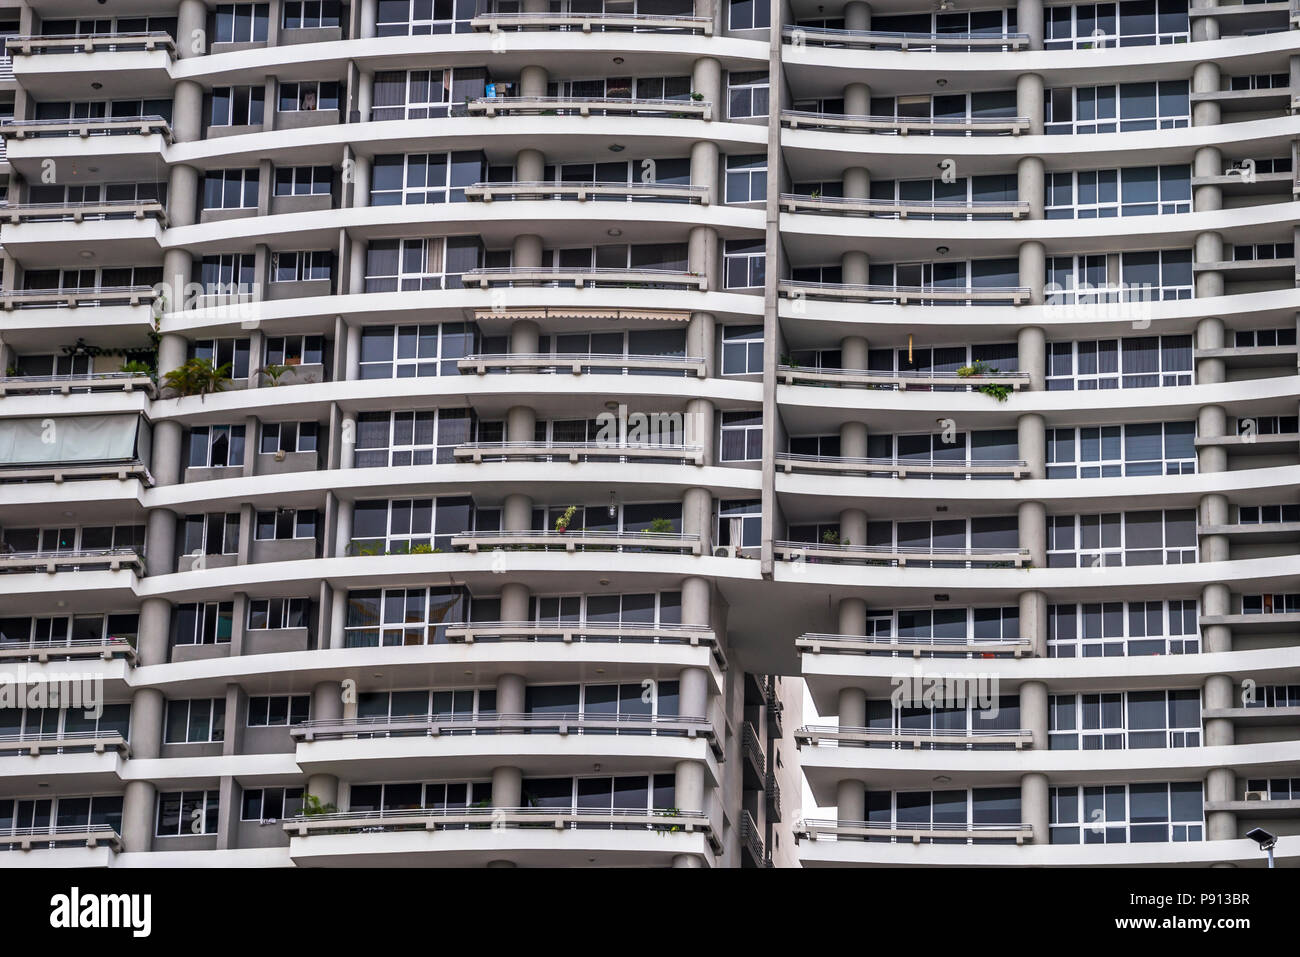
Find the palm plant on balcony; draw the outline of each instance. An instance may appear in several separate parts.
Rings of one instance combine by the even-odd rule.
[[[673,534],[675,530],[672,520],[661,517],[651,519],[650,525],[643,531],[647,534]]]
[[[338,807],[333,803],[322,803],[321,799],[317,796],[312,794],[305,794],[303,800],[303,807],[301,812],[303,816],[315,816],[325,814],[338,813]]]
[[[279,386],[281,378],[290,370],[288,364],[276,364],[272,363],[264,366],[258,370],[259,375],[264,376],[269,382],[272,387]]]
[[[978,376],[982,377],[996,375],[999,369],[982,360],[977,360],[971,364],[957,369],[956,373],[959,377],[966,378]],[[1012,390],[1009,385],[985,383],[976,387],[976,391],[990,396],[1000,402],[1005,402]]]
[[[154,370],[147,362],[140,360],[128,360],[123,363],[119,371],[126,374],[135,375],[152,375]]]
[[[198,395],[203,396],[223,390],[231,380],[230,373],[232,367],[230,362],[215,367],[210,359],[196,357],[188,360],[179,367],[165,374],[163,378],[163,386],[177,397]]]

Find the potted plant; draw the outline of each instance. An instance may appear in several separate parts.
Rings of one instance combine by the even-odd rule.
[[[957,369],[956,373],[960,378],[992,376],[997,374],[999,370],[982,360],[977,360],[971,364]],[[1012,390],[1009,385],[985,383],[976,387],[976,391],[990,396],[1001,402],[1005,402]]]
[[[211,360],[204,358],[191,358],[179,367],[167,373],[163,378],[163,385],[177,397],[198,395],[202,397],[207,394],[222,391],[230,380],[231,363],[227,362],[219,366],[214,366]]]
[[[263,376],[269,381],[271,386],[275,387],[280,385],[280,380],[288,371],[288,366],[280,364],[268,364],[259,369],[258,373]]]
[[[153,371],[152,367],[145,361],[137,360],[126,360],[122,365],[119,371],[126,374],[135,375],[151,375]]]
[[[840,544],[838,531],[831,529],[827,529],[822,534],[822,543],[828,545],[836,545]]]
[[[555,531],[562,534],[567,531],[578,509],[576,505],[572,505],[567,508],[563,514],[556,519],[555,526]]]
[[[648,534],[671,534],[675,532],[674,524],[670,519],[659,517],[651,520],[648,528],[643,531]]]
[[[315,816],[325,814],[337,813],[339,808],[333,803],[322,803],[319,797],[312,794],[305,794],[303,800],[302,816]]]

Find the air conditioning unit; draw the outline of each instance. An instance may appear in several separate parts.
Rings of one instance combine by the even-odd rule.
[[[718,546],[713,549],[713,557],[730,558],[736,557],[736,551],[734,546]]]
[[[1264,790],[1249,790],[1245,792],[1245,801],[1269,801],[1269,792]]]

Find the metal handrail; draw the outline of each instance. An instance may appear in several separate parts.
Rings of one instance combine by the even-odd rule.
[[[60,825],[57,824],[53,827],[22,827],[0,828],[0,845],[14,839],[40,839],[57,840],[63,838],[87,837],[92,838],[97,836],[108,837],[116,844],[120,839],[120,834],[109,824]]]
[[[310,740],[324,736],[342,736],[379,730],[398,731],[427,731],[434,737],[442,729],[480,728],[510,731],[555,728],[561,735],[569,729],[631,727],[696,734],[712,736],[712,726],[706,717],[629,714],[603,714],[588,712],[526,712],[520,713],[466,714],[449,713],[403,716],[385,716],[332,719],[314,719],[291,725],[290,732],[294,738],[304,737]]]
[[[491,32],[497,32],[498,25],[528,25],[536,23],[560,25],[620,24],[627,23],[649,27],[662,24],[671,30],[676,25],[702,29],[706,35],[713,35],[713,18],[685,15],[664,15],[596,12],[588,13],[566,13],[532,12],[506,13],[491,12],[477,14],[470,20],[471,28],[477,29],[481,26],[487,26]]]
[[[711,837],[711,824],[705,811],[669,809],[655,809],[525,808],[466,807],[462,808],[420,808],[357,812],[340,812],[297,817],[283,821],[283,829],[294,836],[305,837],[314,831],[383,829],[387,827],[424,827],[429,830],[461,825],[479,828],[533,826],[548,823],[557,829],[586,822],[599,824],[641,826],[657,830],[681,830],[688,833],[700,831]]]
[[[616,631],[641,632],[662,632],[670,635],[676,632],[682,633],[684,639],[695,637],[708,641],[714,641],[713,631],[708,626],[673,623],[593,622],[474,621],[448,626],[448,638],[455,641],[451,634],[456,631],[456,637],[460,637],[460,633],[469,630],[491,634],[493,629],[512,630],[561,631],[571,633],[576,637]],[[483,640],[477,635],[474,640]]]
[[[922,117],[888,116],[869,114],[837,114],[814,111],[785,109],[780,114],[782,121],[790,121],[792,126],[814,126],[821,124],[840,126],[859,125],[886,128],[903,127],[916,128],[957,129],[987,127],[991,129],[1004,128],[1011,129],[1029,126],[1029,118],[1020,116],[995,117],[981,116],[953,117]]]
[[[886,738],[905,738],[917,736],[929,736],[963,738],[990,737],[1032,736],[1032,730],[1022,728],[1008,729],[909,729],[896,727],[882,728],[835,725],[805,725],[799,727],[795,733],[797,737],[833,737],[840,734],[865,735],[875,735]]]
[[[993,824],[980,823],[898,822],[870,821],[843,821],[824,819],[804,819],[796,828],[805,831],[809,828],[817,828],[832,831],[843,828],[858,830],[913,831],[940,831],[958,833],[973,833],[993,831],[1020,831],[1028,833],[1032,830],[1031,825],[1023,823]]]
[[[678,452],[689,453],[702,451],[702,446],[661,443],[592,441],[481,441],[460,443],[455,448],[455,453],[478,451],[510,450],[514,449],[595,452],[623,453],[648,452]]]
[[[0,735],[0,746],[8,744],[32,744],[66,742],[74,743],[85,741],[101,740],[107,742],[118,742],[125,744],[126,740],[125,735],[116,731],[86,731],[82,732],[55,732],[32,734],[21,733]]]
[[[493,281],[550,282],[571,281],[580,286],[590,282],[598,283],[603,279],[610,282],[633,283],[644,282],[674,285],[695,286],[702,290],[707,288],[707,277],[698,273],[649,267],[542,267],[508,266],[504,267],[479,267],[463,272],[463,279],[468,285],[476,282],[484,289]]]
[[[90,549],[18,551],[0,551],[0,562],[8,560],[47,560],[53,558],[71,558],[75,559],[92,558],[123,558],[127,557],[138,558],[143,555],[143,550],[131,547]]]
[[[137,219],[152,215],[166,222],[167,217],[164,205],[157,200],[107,200],[103,201],[90,201],[43,203],[11,203],[0,207],[0,216],[14,224],[19,224],[24,218],[62,215],[77,221],[86,218],[87,214],[107,216],[119,211],[134,211]]]
[[[680,366],[684,372],[694,367],[702,378],[705,361],[704,357],[666,355],[563,353],[550,354],[530,353],[497,353],[493,354],[476,354],[460,358],[457,362],[460,371],[474,370],[483,375],[490,368],[508,368],[514,366],[531,366],[539,369],[569,367],[574,371],[580,372],[582,366],[595,366],[605,368],[647,368]]]
[[[51,385],[78,382],[129,383],[139,381],[153,382],[149,373],[119,372],[72,374],[30,375],[0,376],[0,396],[4,393],[5,389],[14,386],[50,384]]]
[[[464,188],[468,198],[475,198],[481,194],[546,194],[569,193],[625,193],[629,195],[682,194],[706,196],[708,188],[700,185],[672,183],[627,183],[594,181],[588,182],[511,181],[507,182],[480,182]]]
[[[1014,556],[1028,557],[1029,550],[979,546],[959,547],[862,545],[829,544],[780,540],[773,543],[778,550],[814,552],[832,556],[853,556],[859,554],[930,558],[970,558]]]
[[[677,109],[688,106],[703,110],[711,106],[711,101],[705,100],[666,98],[648,98],[605,96],[533,96],[480,97],[467,101],[467,107],[504,106],[508,108],[546,107],[569,103],[603,107],[611,105],[633,108]]]
[[[18,642],[0,641],[0,657],[9,652],[25,653],[29,652],[57,654],[79,651],[121,651],[134,652],[134,647],[126,638],[110,638],[101,640],[93,639],[84,639],[65,641],[46,640],[42,641],[22,641]]]
[[[846,294],[879,295],[889,298],[907,297],[926,298],[945,296],[952,298],[1001,297],[1027,297],[1031,291],[1026,286],[938,286],[930,285],[916,286],[846,283],[835,283],[784,279],[780,281],[781,287],[798,290],[841,292]]]
[[[11,119],[0,123],[0,137],[14,136],[22,140],[28,130],[39,131],[45,128],[67,127],[69,135],[81,131],[101,130],[111,134],[115,131],[149,133],[160,132],[170,144],[172,137],[170,122],[158,115],[131,117],[108,117],[49,119]]]
[[[57,303],[64,301],[104,299],[111,300],[125,300],[134,306],[138,300],[155,298],[158,294],[155,286],[139,286],[109,287],[80,287],[61,289],[22,289],[10,291],[0,291],[0,307],[7,309],[21,306],[25,303]]]
[[[922,371],[863,370],[855,369],[815,368],[803,369],[781,364],[777,366],[777,372],[789,378],[837,378],[866,377],[903,382],[919,379],[935,379],[952,380],[953,384],[973,383],[978,384],[1004,380],[1028,381],[1030,377],[1028,372],[1012,370],[1007,372],[961,374],[955,371],[940,370]]]
[[[893,647],[901,644],[930,645],[941,648],[965,648],[983,645],[1006,645],[1010,647],[1028,647],[1031,641],[1026,638],[992,638],[988,639],[968,638],[952,638],[936,636],[922,636],[907,638],[896,636],[849,636],[826,633],[815,633],[809,632],[797,638],[796,642],[825,644],[848,643],[877,644],[884,648]]]
[[[1028,465],[1022,460],[1006,460],[994,459],[982,460],[962,459],[950,460],[930,458],[926,459],[854,457],[844,456],[828,456],[792,453],[776,453],[777,459],[796,462],[825,463],[832,465],[878,467],[884,470],[895,470],[903,469],[920,471],[947,467],[972,470],[983,468],[1002,470],[1026,470]]]
[[[786,25],[783,30],[784,39],[790,40],[796,35],[801,36],[803,43],[811,42],[827,45],[859,46],[870,47],[880,45],[900,45],[906,50],[911,42],[932,46],[955,46],[996,47],[1028,45],[1029,34],[1021,33],[987,34],[977,33],[923,33],[838,29],[832,28]]]
[[[502,277],[507,279],[510,275],[541,273],[606,275],[636,273],[644,273],[657,276],[698,278],[691,273],[654,267],[617,267],[501,266],[499,267],[477,267],[463,273],[464,277],[485,278]]]
[[[688,544],[700,542],[699,534],[663,533],[646,531],[566,530],[562,532],[548,529],[538,530],[506,530],[496,531],[478,530],[461,532],[453,535],[453,539],[500,538],[504,539],[517,538],[522,539],[543,537],[557,540],[574,539],[597,541],[610,541],[635,540],[641,544],[645,544],[647,539],[652,543],[673,544]]]
[[[41,52],[34,49],[41,46],[64,47],[89,42],[85,52],[96,52],[95,46],[99,40],[110,46],[134,45],[139,42],[146,43],[145,49],[152,49],[154,44],[149,41],[166,41],[163,45],[174,52],[175,42],[167,31],[135,31],[103,33],[35,35],[21,35],[4,38],[6,49],[17,55],[30,55],[35,52]]]
[[[850,205],[878,209],[885,211],[903,208],[919,208],[933,210],[937,212],[956,211],[1005,210],[1019,210],[1026,211],[1031,207],[1027,201],[983,201],[979,200],[957,201],[907,200],[822,196],[814,198],[810,195],[789,193],[781,193],[780,204],[812,204],[829,206]]]

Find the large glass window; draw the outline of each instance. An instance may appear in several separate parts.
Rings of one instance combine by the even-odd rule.
[[[400,588],[356,590],[348,592],[345,642],[347,647],[367,647],[443,643],[447,641],[445,632],[448,625],[463,623],[466,619],[468,596],[464,589],[433,586],[428,588]]]
[[[1052,695],[1049,701],[1049,741],[1051,750],[1101,750],[1197,747],[1201,744],[1201,699],[1199,690],[1141,691]]]
[[[474,422],[470,409],[441,409],[440,410],[392,412],[370,412],[358,414],[354,468],[442,464],[454,462],[454,447],[473,440]]]
[[[213,38],[214,43],[234,43],[265,42],[267,38],[269,15],[269,3],[244,3],[242,4],[218,4],[215,13],[215,30]]]
[[[1050,794],[1051,844],[1165,843],[1203,840],[1203,803],[1202,782],[1188,782],[1051,788]]]
[[[1170,654],[1195,654],[1200,649],[1197,601],[1189,599],[1048,605],[1048,651],[1050,657],[1113,657]]]

